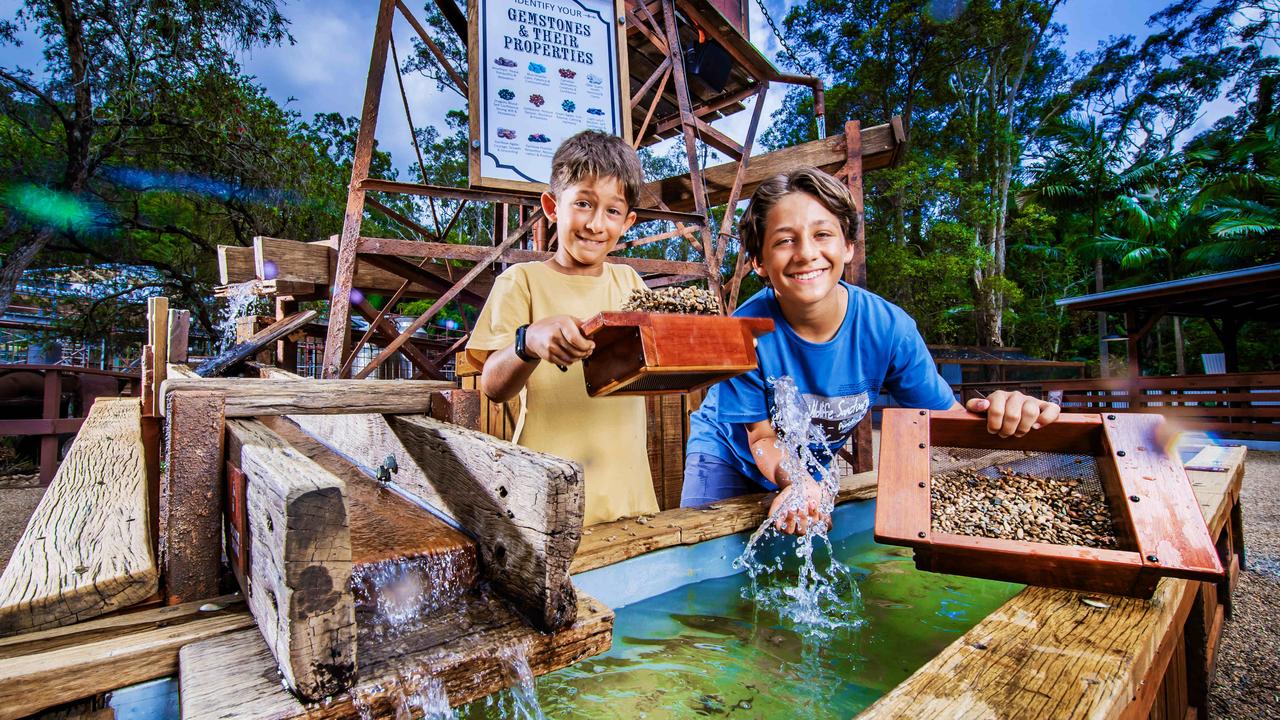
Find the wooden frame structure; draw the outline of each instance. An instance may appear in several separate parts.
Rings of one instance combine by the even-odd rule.
[[[675,237],[689,237],[701,252],[704,262],[644,261],[643,266],[651,286],[704,278],[715,292],[723,294],[719,272],[731,234],[729,221],[712,234],[708,211],[713,204],[735,206],[763,177],[751,172],[753,147],[766,93],[771,82],[802,84],[813,88],[820,129],[823,110],[822,84],[818,79],[781,73],[707,0],[627,0],[624,13],[632,91],[628,107],[641,119],[634,134],[637,147],[678,135],[683,137],[691,173],[647,186],[637,213],[641,219],[676,222],[676,229],[625,243],[623,249]],[[334,379],[352,374],[352,358],[372,332],[352,343],[349,322],[354,307],[378,326],[384,315],[351,299],[357,262],[370,262],[402,277],[406,286],[415,280],[412,262],[390,262],[388,255],[410,260],[466,260],[476,264],[439,294],[430,308],[393,337],[384,334],[382,352],[354,376],[364,378],[405,346],[407,339],[471,286],[494,263],[548,258],[550,233],[534,195],[512,191],[454,188],[379,180],[368,176],[391,40],[391,26],[397,11],[407,20],[464,98],[469,95],[466,81],[401,0],[382,0],[380,4],[342,234],[338,237],[328,295],[330,306],[323,375]],[[460,202],[457,211],[433,233],[369,196],[373,193],[403,193]],[[733,66],[723,87],[716,88],[690,76],[681,50],[695,38],[714,43],[730,56]],[[488,248],[444,243],[467,202],[494,204],[495,233]],[[366,208],[382,212],[424,242],[363,237],[360,230]],[[861,204],[862,132],[856,122],[838,167]],[[756,103],[745,141],[741,145],[710,125],[711,120],[745,109],[741,102],[754,96]],[[732,173],[713,167],[704,174],[698,155],[698,140],[730,157],[734,166]],[[437,0],[441,11],[465,43],[467,22],[452,0]],[[727,193],[711,193],[705,175],[727,176]],[[729,285],[730,306],[736,300],[738,284],[748,268],[741,261]],[[862,277],[861,231],[859,227],[859,254],[847,274],[854,279]],[[887,154],[891,161],[902,132],[895,125],[886,132],[892,140]],[[420,358],[409,357],[424,375],[432,374]],[[809,156],[792,153],[792,165],[805,162]],[[404,295],[404,287],[393,295],[388,307]],[[641,266],[630,258],[618,257],[616,261]]]

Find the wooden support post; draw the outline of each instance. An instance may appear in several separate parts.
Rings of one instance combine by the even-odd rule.
[[[256,420],[229,420],[226,425],[229,462],[238,467],[246,477],[245,497],[249,527],[249,563],[248,604],[289,688],[308,700],[319,700],[347,689],[354,680],[356,657],[354,601],[348,586],[352,567],[352,550],[343,482],[311,460],[291,448],[284,440]]]
[[[857,211],[857,221],[853,233],[854,256],[844,269],[844,281],[860,287],[866,288],[864,201],[862,132],[860,122],[855,120],[846,122],[844,135],[846,147],[845,179]],[[868,472],[874,468],[871,413],[855,426],[849,445],[851,457],[850,463],[855,473]]]
[[[277,341],[274,361],[275,365],[291,372],[297,372],[298,343],[286,334]],[[298,302],[291,297],[277,297],[275,311],[276,321],[280,322],[298,312]]]
[[[33,513],[0,580],[0,635],[66,625],[123,608],[157,594],[158,576],[150,542],[146,474],[138,402],[131,398],[102,398],[96,401],[50,486]]]
[[[362,183],[368,178],[372,155],[395,4],[395,0],[380,0],[360,125],[356,141],[352,172],[338,253],[334,282],[331,288],[329,322],[323,362],[322,378],[337,378],[350,344],[350,296],[357,255],[357,247],[364,210],[365,190]]]
[[[301,328],[317,316],[316,310],[300,312],[274,323],[266,328],[253,334],[246,340],[237,344],[217,356],[206,361],[195,369],[195,373],[203,377],[212,377],[220,374],[251,357],[271,345],[277,340]]]
[[[159,386],[154,383],[155,369],[155,362],[154,350],[151,345],[144,345],[141,352],[140,365],[141,387],[141,411],[143,417],[154,417],[157,413],[157,401]]]
[[[169,310],[167,298],[161,296],[149,298],[147,303],[148,311],[147,315],[148,325],[148,343],[153,349],[153,391],[157,392],[166,378],[168,355],[168,341],[169,333],[168,328]],[[159,407],[153,408],[153,414],[159,414]]]
[[[283,376],[274,376],[269,379],[249,378],[174,378],[167,381],[162,391],[166,396],[178,392],[216,392],[225,396],[225,417],[232,418],[295,414],[410,413],[427,413],[431,406],[430,393],[455,389],[454,383],[446,381],[406,380],[316,380]]]
[[[432,418],[478,431],[481,399],[479,390],[469,389],[453,389],[434,392],[431,395],[431,407],[430,414]]]
[[[177,604],[218,595],[222,547],[222,483],[224,420],[224,397],[221,392],[169,392],[165,398],[167,422],[165,436],[166,459],[159,497],[161,566],[165,580],[165,597],[168,604]]]
[[[42,417],[46,420],[56,420],[61,418],[61,393],[62,383],[61,372],[56,369],[48,369],[43,372],[43,407]],[[40,440],[39,463],[39,480],[42,485],[48,485],[52,480],[58,466],[59,436],[55,434],[44,434]]]
[[[190,310],[170,310],[168,322],[168,352],[167,363],[184,363],[188,361],[189,344]]]
[[[709,290],[718,298],[723,298],[718,260],[709,227],[706,192],[696,146],[696,130],[683,55],[682,51],[673,58],[672,69],[682,126],[692,192],[696,212],[702,219],[703,228],[700,234],[704,254],[707,265]],[[681,47],[680,39],[676,24],[676,11],[675,0],[662,0],[662,10],[667,42],[670,47]]]

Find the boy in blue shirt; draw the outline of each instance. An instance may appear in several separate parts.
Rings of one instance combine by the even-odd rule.
[[[757,188],[740,223],[742,248],[768,286],[741,305],[734,315],[773,318],[776,330],[757,339],[758,369],[713,386],[691,419],[681,506],[699,505],[746,493],[780,490],[769,512],[789,506],[776,523],[785,532],[804,533],[811,522],[830,522],[821,512],[821,484],[801,482],[802,503],[789,498],[795,487],[782,466],[782,453],[771,419],[775,405],[768,379],[789,376],[794,380],[816,428],[828,442],[810,447],[818,461],[826,466],[884,389],[904,406],[938,410],[960,408],[947,384],[940,376],[913,320],[902,309],[872,293],[842,281],[843,270],[852,257],[851,231],[857,221],[856,207],[845,185],[817,168],[804,168],[769,179]],[[987,398],[968,401],[967,410],[987,413],[989,431],[1002,437],[1019,436],[1056,420],[1059,406],[1015,392],[996,391]]]

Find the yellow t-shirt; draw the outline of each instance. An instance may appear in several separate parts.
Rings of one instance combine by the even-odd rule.
[[[525,417],[518,444],[575,461],[583,466],[585,490],[585,525],[606,522],[625,516],[659,511],[648,464],[645,403],[642,397],[592,398],[588,397],[581,363],[575,363],[564,372],[550,362],[541,362],[531,375],[524,396]],[[538,261],[511,266],[497,278],[467,344],[467,352],[479,366],[490,352],[512,346],[517,327],[562,313],[584,320],[602,311],[619,309],[634,289],[646,287],[637,273],[628,266],[606,263],[601,277],[565,275]]]

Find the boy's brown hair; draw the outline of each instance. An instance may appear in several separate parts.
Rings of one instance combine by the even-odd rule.
[[[770,178],[759,185],[754,192],[739,224],[741,246],[751,261],[761,260],[767,216],[784,195],[796,192],[802,192],[811,196],[838,219],[843,234],[847,243],[853,240],[851,233],[855,228],[858,220],[856,206],[846,185],[820,169],[813,167],[804,167]]]
[[[602,178],[611,177],[617,178],[623,186],[623,193],[629,209],[636,207],[643,182],[643,172],[636,151],[622,138],[599,131],[586,130],[569,137],[559,147],[554,154],[551,168],[550,193],[557,198],[566,187],[590,177]]]

